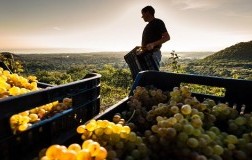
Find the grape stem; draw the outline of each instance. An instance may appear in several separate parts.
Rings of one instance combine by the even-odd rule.
[[[132,115],[131,116],[126,123],[129,123],[134,116],[135,114],[135,110],[134,108]]]

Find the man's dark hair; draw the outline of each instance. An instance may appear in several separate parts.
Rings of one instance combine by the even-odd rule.
[[[155,9],[151,6],[147,6],[143,8],[142,11],[143,12],[145,13],[148,12],[152,15],[154,16],[155,13]]]

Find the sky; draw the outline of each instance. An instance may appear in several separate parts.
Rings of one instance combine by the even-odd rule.
[[[1,0],[0,7],[0,51],[18,50],[33,49],[54,49],[59,50],[66,49],[70,52],[115,51],[130,51],[136,46],[140,46],[142,33],[146,24],[141,17],[141,9],[149,4],[155,8],[155,17],[163,20],[170,35],[171,39],[162,46],[162,51],[218,51],[240,42],[244,42],[252,40],[252,0]]]

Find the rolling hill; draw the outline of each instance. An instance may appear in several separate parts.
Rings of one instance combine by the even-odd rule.
[[[252,41],[247,41],[249,42],[241,42],[226,48],[215,53],[204,58],[203,61],[207,61],[224,60],[239,60],[252,61]]]

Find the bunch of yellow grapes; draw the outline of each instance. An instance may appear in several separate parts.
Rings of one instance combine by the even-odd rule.
[[[77,131],[80,135],[81,133],[81,138],[84,140],[90,139],[94,140],[99,143],[108,150],[107,160],[122,159],[144,159],[146,158],[148,154],[146,145],[143,143],[143,139],[134,132],[133,132],[129,126],[118,123],[111,122],[107,120],[97,120],[92,119],[88,123],[81,125],[77,127]]]
[[[107,120],[95,120],[93,119],[88,122],[88,123],[81,125],[77,127],[77,133],[82,134],[82,139],[86,140],[85,139],[93,137],[101,137],[104,135],[118,135],[118,138],[124,138],[122,139],[130,138],[131,132],[131,130],[129,126],[124,126],[121,124],[116,124]],[[137,137],[132,137],[135,138]]]
[[[10,96],[14,96],[27,93],[33,91],[40,89],[37,86],[37,78],[34,76],[29,76],[26,78],[15,73],[11,73],[7,70],[4,70],[4,69],[0,67],[0,99],[3,98],[9,97]]]
[[[90,139],[83,142],[81,146],[77,143],[70,144],[68,147],[61,145],[56,144],[52,145],[46,150],[44,156],[43,153],[41,158],[40,156],[40,160],[102,160],[106,159],[107,155],[107,150],[103,147],[97,142]]]
[[[72,99],[70,98],[64,98],[62,102],[57,101],[40,106],[23,112],[16,114],[11,116],[10,121],[10,125],[14,133],[21,132],[27,130],[30,126],[31,128],[32,124],[36,123],[42,120],[43,119],[48,118],[58,113],[70,108],[72,105]]]

